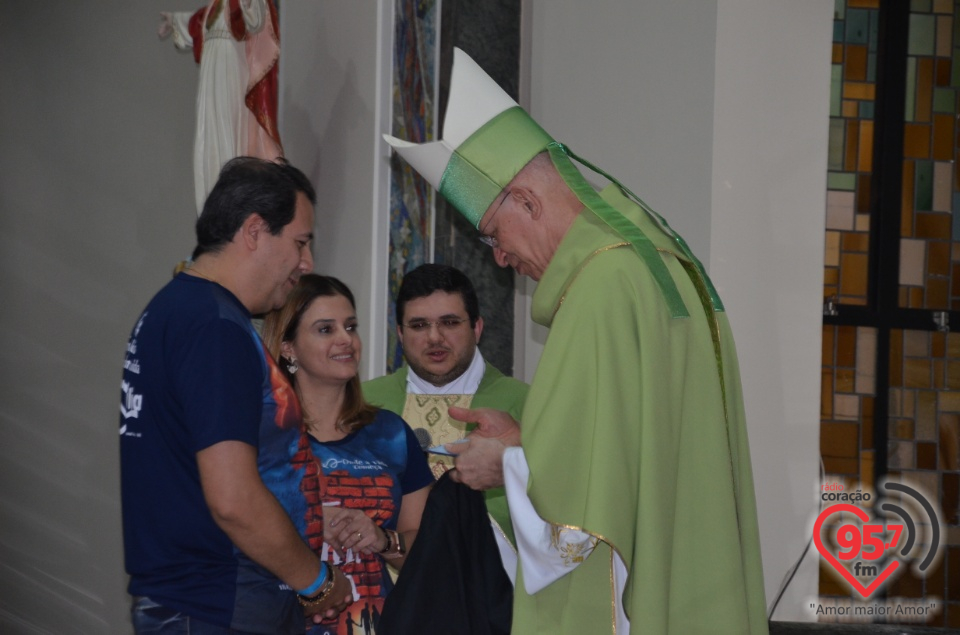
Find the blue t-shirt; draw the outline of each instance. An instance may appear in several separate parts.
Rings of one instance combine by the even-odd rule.
[[[209,623],[253,633],[298,633],[303,631],[303,618],[294,591],[240,553],[214,521],[204,500],[195,453],[225,440],[241,441],[259,449],[258,464],[265,482],[278,497],[300,496],[300,476],[289,462],[276,459],[287,448],[288,456],[299,440],[300,410],[292,391],[266,352],[245,308],[229,291],[214,283],[181,272],[152,299],[134,327],[127,346],[121,390],[120,417],[121,478],[125,559],[131,595],[148,597],[165,606]]]
[[[287,509],[301,533],[322,559],[337,565],[351,578],[355,591],[355,602],[334,620],[308,627],[309,635],[341,635],[345,633],[374,633],[386,593],[393,587],[384,560],[379,555],[355,554],[350,549],[343,562],[323,539],[323,505],[332,503],[346,508],[363,510],[381,527],[395,529],[403,496],[429,486],[434,480],[423,452],[411,429],[402,418],[387,410],[380,410],[370,424],[338,441],[320,442],[305,434],[300,449],[311,451],[294,457],[294,465],[304,468],[306,477],[303,481],[305,498],[311,503]],[[311,480],[310,474],[318,474],[321,469],[323,475]]]

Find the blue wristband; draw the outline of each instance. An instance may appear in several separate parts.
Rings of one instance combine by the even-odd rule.
[[[297,592],[300,595],[308,597],[316,593],[325,582],[327,578],[329,566],[326,562],[321,562],[320,570],[316,579],[310,586]]]

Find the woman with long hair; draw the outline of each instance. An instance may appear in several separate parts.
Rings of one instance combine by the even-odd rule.
[[[265,317],[262,338],[299,397],[303,416],[303,435],[292,465],[304,470],[302,486],[306,507],[302,501],[281,501],[304,531],[308,543],[327,563],[340,569],[353,583],[354,601],[338,618],[307,627],[310,635],[342,635],[353,632],[374,633],[385,595],[393,585],[386,564],[401,567],[415,537],[433,478],[423,452],[409,427],[397,414],[368,405],[363,399],[358,372],[362,349],[353,294],[340,280],[327,276],[303,274],[284,306]]]

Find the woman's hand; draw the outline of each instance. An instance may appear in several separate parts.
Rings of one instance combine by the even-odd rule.
[[[347,509],[337,506],[324,506],[323,510],[324,518],[324,539],[339,556],[342,560],[348,550],[369,554],[378,553],[387,547],[387,538],[383,530],[368,516],[363,511]]]

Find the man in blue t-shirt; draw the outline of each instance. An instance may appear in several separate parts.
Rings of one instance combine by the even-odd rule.
[[[302,172],[286,163],[241,157],[225,165],[196,225],[197,242],[192,265],[161,289],[139,317],[127,345],[120,401],[121,474],[125,559],[133,603],[132,620],[137,633],[303,633],[305,615],[335,615],[351,597],[349,583],[338,570],[322,564],[298,533],[277,498],[300,496],[301,476],[279,452],[259,452],[259,448],[295,448],[299,434],[300,412],[298,403],[252,326],[251,317],[280,307],[302,273],[312,270],[311,241],[316,193]]]

